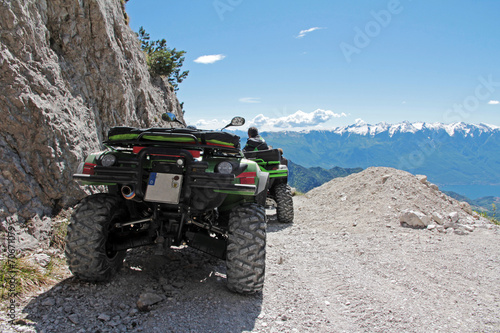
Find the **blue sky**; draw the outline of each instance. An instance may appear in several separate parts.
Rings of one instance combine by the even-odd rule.
[[[355,123],[359,119],[371,124],[382,122],[395,123],[404,121],[485,123],[500,126],[500,0],[467,1],[463,0],[370,0],[348,1],[328,0],[307,1],[219,0],[130,0],[126,6],[131,28],[137,32],[142,25],[154,40],[166,38],[168,46],[187,51],[183,69],[190,71],[188,78],[179,85],[178,98],[184,105],[186,122],[208,129],[220,127],[233,116],[239,115],[247,118],[247,125],[256,124],[263,130],[294,130],[338,127]]]

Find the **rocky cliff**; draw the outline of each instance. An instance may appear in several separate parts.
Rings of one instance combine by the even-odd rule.
[[[89,152],[101,149],[101,143],[110,127],[120,125],[147,127],[160,125],[161,113],[167,110],[175,112],[182,120],[181,108],[172,89],[166,80],[150,78],[139,42],[126,21],[122,0],[0,0],[0,161],[0,221],[12,216],[22,221],[36,215],[45,215],[73,203],[84,195],[83,190],[73,181],[71,176],[78,164]]]

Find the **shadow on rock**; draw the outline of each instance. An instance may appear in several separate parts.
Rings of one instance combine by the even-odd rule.
[[[255,321],[261,312],[262,300],[262,293],[244,296],[230,292],[226,287],[225,262],[189,248],[177,248],[169,249],[161,256],[154,255],[154,248],[142,248],[128,251],[123,268],[111,282],[103,283],[89,283],[70,278],[63,281],[31,301],[24,309],[28,319],[35,323],[35,327],[38,332],[124,332],[213,331],[237,332],[254,330]]]

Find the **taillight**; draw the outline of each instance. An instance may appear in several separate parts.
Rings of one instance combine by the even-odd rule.
[[[86,162],[84,165],[82,174],[94,175],[94,169],[96,165],[96,164]]]
[[[240,184],[255,184],[256,172],[244,172],[237,176],[238,179],[240,179]]]
[[[134,154],[138,154],[141,150],[145,148],[145,147],[138,146],[134,146],[133,148],[133,152]]]

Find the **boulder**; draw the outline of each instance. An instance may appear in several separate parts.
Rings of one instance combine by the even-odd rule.
[[[407,210],[403,211],[400,217],[400,222],[402,225],[406,225],[412,227],[422,227],[422,228],[426,227],[430,224],[431,220],[428,216],[421,212],[417,211],[410,210]]]
[[[442,215],[441,214],[437,212],[433,212],[432,215],[432,220],[436,222],[437,224],[442,225],[444,223],[444,219]]]
[[[425,175],[416,175],[415,177],[417,178],[419,182],[423,184],[427,184],[427,176]]]

